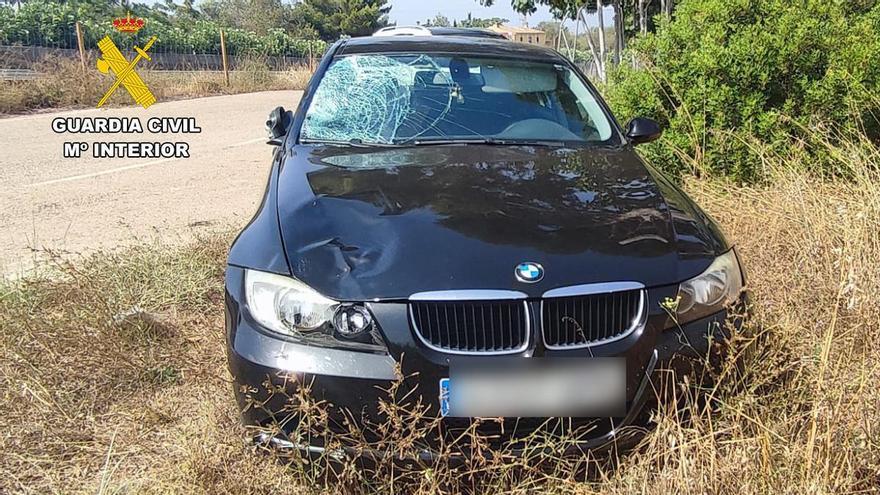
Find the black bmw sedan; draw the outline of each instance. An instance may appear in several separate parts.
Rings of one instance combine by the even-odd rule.
[[[225,288],[228,359],[245,424],[258,428],[276,425],[259,439],[276,445],[320,452],[322,445],[293,436],[300,418],[289,410],[295,388],[307,382],[310,394],[356,422],[377,417],[381,392],[400,379],[446,425],[462,425],[475,418],[517,418],[518,428],[527,430],[544,418],[606,419],[606,423],[579,437],[578,450],[611,443],[636,418],[653,392],[652,375],[676,357],[705,355],[711,339],[720,339],[731,307],[742,302],[744,281],[737,255],[712,220],[673,183],[638,157],[633,146],[658,138],[661,129],[652,120],[635,119],[622,129],[592,86],[574,65],[553,50],[499,40],[451,36],[376,37],[337,41],[324,57],[294,113],[277,108],[269,119],[270,143],[276,146],[268,183],[259,211],[234,242],[229,253]]]

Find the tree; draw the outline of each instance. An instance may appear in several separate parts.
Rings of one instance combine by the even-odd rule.
[[[614,54],[613,61],[614,65],[619,65],[622,55],[622,51],[625,47],[625,15],[623,9],[623,5],[620,0],[612,0],[612,5],[614,13],[614,31],[615,35]]]
[[[575,30],[577,34],[581,22],[588,26],[585,14],[591,13],[595,15],[599,24],[597,30],[598,40],[594,41],[588,29],[586,38],[597,67],[600,78],[605,79],[605,61],[607,56],[603,7],[611,6],[614,13],[614,40],[612,62],[616,67],[622,58],[622,52],[626,45],[627,33],[626,26],[627,12],[631,12],[634,22],[637,15],[640,28],[631,30],[630,36],[634,36],[639,32],[645,33],[654,31],[653,16],[662,13],[664,18],[671,19],[675,4],[675,0],[510,0],[514,10],[522,14],[530,14],[536,12],[538,4],[548,6],[555,18],[561,20],[567,19],[576,20]],[[495,0],[479,0],[482,5],[491,6]],[[577,40],[575,39],[575,51]]]
[[[450,27],[451,24],[448,18],[440,13],[437,13],[432,19],[428,19],[423,26],[430,27]]]
[[[470,28],[487,28],[492,26],[505,24],[509,22],[509,19],[496,17],[490,18],[474,18],[469,12],[467,18],[457,22],[459,27]]]
[[[598,22],[599,52],[597,57],[600,62],[601,70],[600,76],[603,81],[605,80],[605,69],[606,47],[605,38],[604,15],[604,6],[602,0],[596,0],[596,7],[594,11],[596,13]],[[585,26],[587,23],[586,19],[584,19]],[[582,9],[582,16],[584,11]]]
[[[255,32],[260,35],[266,34],[269,30],[283,26],[286,19],[290,16],[289,7],[285,5],[279,0],[205,0],[201,5],[202,11],[207,18],[213,20],[226,27],[233,27]],[[166,0],[174,9],[174,13],[179,12],[180,7],[171,0]]]
[[[600,79],[605,80],[605,67],[606,49],[603,8],[613,0],[511,0],[511,4],[514,10],[524,15],[532,14],[536,11],[538,5],[547,5],[557,19],[570,19],[575,20],[575,41],[572,53],[576,52],[577,46],[577,35],[581,21],[587,26],[585,13],[596,13],[598,20],[598,49],[588,30],[586,38],[595,62]],[[479,0],[482,5],[487,6],[493,5],[495,0]]]
[[[182,4],[178,4],[173,0],[164,0],[164,2],[158,2],[153,5],[153,11],[160,15],[163,20],[171,24],[182,25],[190,24],[196,19],[201,18],[201,12],[195,8],[193,0],[183,0]],[[130,10],[129,6],[126,10]],[[120,0],[120,4],[123,2]]]
[[[344,35],[351,36],[364,36],[369,35],[381,28],[389,25],[387,14],[392,7],[387,4],[389,0],[305,0],[294,7],[294,14],[305,22],[313,26],[321,38],[327,41],[333,41]]]
[[[639,33],[643,35],[647,34],[648,30],[647,23],[647,7],[651,0],[638,0],[637,8],[636,12],[637,12],[636,16],[638,18],[639,28]]]
[[[567,37],[569,34],[568,29],[559,21],[543,21],[537,24],[536,28],[544,32],[548,40],[554,40],[554,46],[559,47],[561,37],[564,33]]]
[[[660,16],[667,19],[671,17],[676,4],[673,0],[629,0],[630,4],[624,6],[624,12],[631,12],[633,23],[631,35],[652,33],[656,31],[657,25],[654,19]]]
[[[168,13],[186,22],[191,21],[199,17],[200,13],[194,6],[194,0],[183,0],[180,5],[176,4],[173,0],[165,0],[165,8]],[[162,4],[157,4],[157,6]]]

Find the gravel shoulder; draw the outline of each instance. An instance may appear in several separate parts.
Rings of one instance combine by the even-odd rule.
[[[141,242],[183,242],[205,231],[239,228],[249,220],[260,202],[273,149],[265,143],[264,121],[270,110],[279,105],[293,109],[301,96],[301,91],[271,91],[156,103],[146,111],[140,107],[76,110],[0,119],[0,272],[10,277],[25,272],[49,252],[69,257]],[[185,134],[153,134],[146,131],[140,135],[106,134],[55,134],[50,125],[56,117],[99,117],[139,117],[144,127],[150,117],[194,117],[201,132]],[[63,158],[62,153],[64,141],[188,141],[190,158],[96,159],[88,151],[80,158]]]

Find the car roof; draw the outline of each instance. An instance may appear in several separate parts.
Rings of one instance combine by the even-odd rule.
[[[450,53],[466,55],[478,55],[547,60],[558,62],[565,62],[564,58],[557,52],[549,48],[501,39],[484,37],[448,35],[440,36],[376,36],[352,38],[344,41],[335,54],[339,56],[358,54],[395,53]]]
[[[428,28],[432,35],[441,36],[460,36],[481,38],[506,39],[503,35],[486,29],[478,28],[440,27],[432,27]]]
[[[486,29],[480,28],[446,27],[429,27],[416,25],[414,26],[390,26],[382,28],[372,34],[373,37],[390,36],[459,36],[485,38],[506,39],[503,34]]]

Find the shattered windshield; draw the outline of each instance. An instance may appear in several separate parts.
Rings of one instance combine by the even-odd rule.
[[[455,141],[494,142],[522,142],[526,141],[577,142],[611,144],[617,139],[607,116],[588,87],[565,65],[531,61],[448,55],[387,55],[371,54],[346,56],[333,61],[320,82],[305,117],[300,136],[303,143],[334,143],[395,145]]]

